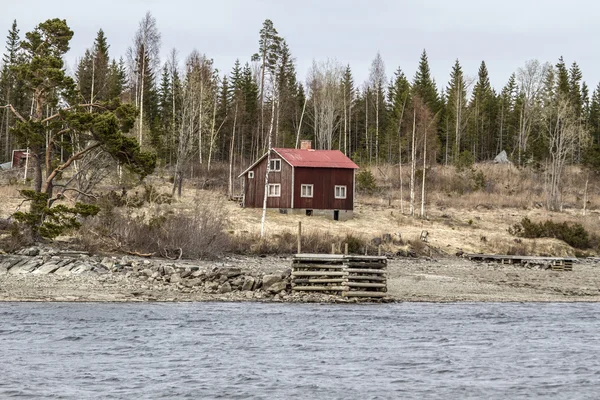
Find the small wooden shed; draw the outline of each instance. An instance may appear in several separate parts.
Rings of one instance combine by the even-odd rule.
[[[324,215],[336,220],[352,219],[355,193],[355,171],[359,167],[339,150],[312,150],[310,141],[303,141],[300,149],[274,148],[264,155],[238,176],[243,180],[242,206],[252,208],[263,208],[267,160],[270,159],[270,170],[268,184],[267,208],[278,209],[283,213],[290,213],[312,215]]]

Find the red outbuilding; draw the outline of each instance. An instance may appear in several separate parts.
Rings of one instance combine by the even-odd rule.
[[[242,206],[252,208],[263,208],[267,159],[271,160],[268,182],[267,208],[278,209],[283,213],[300,213],[308,215],[325,215],[337,220],[343,220],[352,218],[355,193],[355,171],[359,167],[339,150],[312,150],[310,141],[302,141],[301,149],[274,148],[259,159],[238,177],[243,179],[243,191]]]

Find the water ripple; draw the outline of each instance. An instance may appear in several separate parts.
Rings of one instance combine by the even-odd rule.
[[[389,305],[317,305],[229,303],[142,304],[52,303],[0,303],[0,398],[40,399],[160,399],[165,398],[264,399],[313,398],[319,399],[528,398],[596,399],[600,372],[598,332],[600,328],[600,304],[432,304],[408,303]]]

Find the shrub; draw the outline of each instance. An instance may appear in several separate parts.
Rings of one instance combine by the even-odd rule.
[[[462,152],[461,152],[455,162],[455,167],[460,171],[467,169],[469,169],[473,166],[474,162],[474,157],[470,151],[466,150]]]
[[[86,225],[81,232],[80,239],[85,248],[95,251],[102,249],[113,251],[123,251],[131,253],[148,254],[171,258],[211,258],[228,250],[229,242],[225,229],[228,221],[225,211],[220,203],[215,200],[199,206],[190,214],[176,214],[172,212],[165,212],[158,207],[152,210],[148,216],[144,214],[133,216],[126,210],[109,207],[103,209],[99,216]]]
[[[229,251],[233,253],[253,255],[260,254],[295,254],[297,251],[297,233],[290,231],[284,231],[263,238],[257,233],[247,233],[237,234],[231,237]],[[302,241],[302,252],[307,253],[331,253],[332,243],[343,252],[345,243],[348,243],[348,247],[349,253],[363,253],[367,242],[362,238],[349,233],[344,236],[337,236],[325,231],[316,231],[303,232]]]
[[[363,169],[356,176],[357,189],[362,192],[372,194],[377,188],[375,177],[371,171],[367,169]]]
[[[527,238],[556,238],[565,242],[571,246],[578,249],[586,249],[591,247],[593,242],[597,242],[596,238],[589,235],[582,225],[578,223],[570,224],[566,222],[558,223],[548,220],[544,222],[535,223],[525,216],[520,223],[516,224],[509,228],[509,233],[516,236]]]

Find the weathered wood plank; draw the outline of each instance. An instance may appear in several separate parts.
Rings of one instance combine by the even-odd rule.
[[[301,279],[297,278],[299,279],[294,279],[292,280],[292,284],[297,284],[316,283],[342,283],[346,281],[346,279],[309,279]]]
[[[308,264],[303,263],[301,264],[295,264],[293,265],[293,269],[301,268],[310,269],[343,269],[345,268],[343,264],[331,265],[333,264],[320,264],[322,263]]]
[[[352,287],[372,288],[385,288],[388,286],[384,283],[375,283],[355,282],[349,282],[348,281],[347,286]]]
[[[387,293],[383,292],[367,291],[344,291],[343,293],[342,291],[342,296],[347,297],[370,297],[377,298],[386,297]]]
[[[292,289],[299,291],[343,291],[348,290],[348,287],[344,286],[297,286]]]
[[[343,272],[315,271],[293,271],[291,276],[348,276],[347,272]]]
[[[386,268],[387,264],[382,262],[348,262],[346,265],[350,268],[378,268],[376,269]]]
[[[356,280],[362,280],[381,281],[385,281],[388,279],[387,278],[382,276],[364,275],[349,275],[348,278],[349,281]]]
[[[347,269],[348,273],[355,273],[374,274],[386,274],[387,272],[386,270],[370,269]]]

